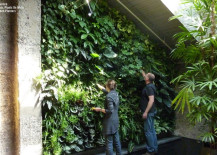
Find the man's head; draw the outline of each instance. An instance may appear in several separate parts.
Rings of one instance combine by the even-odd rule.
[[[151,83],[153,83],[155,79],[155,75],[151,73],[147,73],[145,76],[145,80],[146,84]]]
[[[106,89],[109,91],[116,89],[116,82],[115,81],[110,79],[110,80],[107,81],[106,85]]]

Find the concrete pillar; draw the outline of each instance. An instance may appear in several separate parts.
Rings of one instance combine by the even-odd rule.
[[[40,52],[41,34],[41,0],[18,0],[18,5],[22,8],[18,12],[18,72],[19,94],[19,100],[20,108],[19,106],[20,116],[20,140],[19,138],[20,146],[20,155],[37,155],[42,154],[42,127],[41,106],[39,102],[39,98],[40,88],[35,87],[34,78],[40,75],[41,69],[41,56]]]

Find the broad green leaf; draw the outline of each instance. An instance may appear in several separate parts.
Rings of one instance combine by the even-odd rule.
[[[65,6],[63,5],[59,5],[58,8],[62,11],[66,10],[65,9]]]
[[[167,90],[163,89],[162,88],[159,92],[164,94],[165,95],[169,96],[169,94]]]
[[[117,57],[117,54],[112,51],[106,51],[102,54],[108,58],[113,58]]]
[[[163,103],[169,108],[171,107],[171,101],[168,99],[163,99]]]
[[[86,26],[86,25],[87,24],[82,21],[79,22],[79,23],[82,28]]]
[[[89,34],[82,34],[81,37],[81,39],[86,39],[88,35]]]
[[[156,95],[156,100],[160,103],[162,103],[163,99],[161,97],[157,96]]]
[[[91,53],[91,55],[90,53],[91,57],[96,58],[100,57],[99,54],[95,53]]]

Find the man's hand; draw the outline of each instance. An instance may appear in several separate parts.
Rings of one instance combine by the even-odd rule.
[[[147,117],[148,113],[144,112],[142,117],[143,119],[147,119]]]
[[[94,111],[99,112],[101,111],[101,108],[97,107],[93,109]]]
[[[102,90],[102,89],[106,89],[104,87],[99,84],[97,84],[98,88]]]

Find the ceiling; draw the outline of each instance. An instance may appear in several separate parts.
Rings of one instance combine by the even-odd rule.
[[[152,40],[156,42],[161,46],[165,47],[170,50],[174,48],[175,46],[175,41],[173,37],[173,35],[180,31],[179,26],[183,25],[177,20],[169,21],[168,19],[173,15],[170,11],[161,1],[162,0],[108,0],[110,6],[119,10],[122,14],[126,15],[129,19],[133,21],[138,28],[145,34],[149,35]]]

